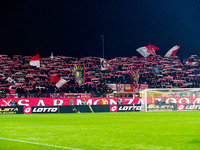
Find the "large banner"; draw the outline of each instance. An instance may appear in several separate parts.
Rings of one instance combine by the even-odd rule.
[[[69,100],[70,102],[71,98],[11,98],[13,99],[7,98],[3,98],[5,99],[0,99],[0,106],[10,106],[11,104],[10,102],[14,100],[17,102],[17,106],[64,106],[69,105]],[[106,100],[106,104],[110,105],[117,104],[117,102],[119,99],[122,100],[122,104],[138,104],[142,103],[142,99],[138,97],[135,97],[134,99],[131,97],[121,97],[115,98],[117,97],[112,98],[106,97],[105,100]],[[102,105],[102,100],[105,98],[99,97],[98,98],[72,98],[73,102],[74,100],[74,105],[81,105],[83,99],[86,101],[87,105]]]
[[[133,92],[133,86],[130,84],[116,84],[116,91],[119,92]]]
[[[17,106],[64,106],[69,105],[69,102],[71,98],[0,98],[0,106],[10,106],[11,104],[10,102],[14,100],[17,102]],[[120,99],[121,100],[123,105],[126,104],[144,104],[144,102],[141,97],[106,97],[105,100],[106,100],[106,104],[111,105],[116,105],[118,100]],[[173,98],[168,97],[162,97],[165,101],[166,104],[170,104],[171,100],[173,99],[173,102],[179,104],[188,104],[195,103],[200,104],[200,97],[186,96],[188,97],[171,97]],[[73,102],[74,100],[74,105],[81,105],[83,99],[86,101],[87,105],[102,105],[102,100],[105,98],[99,97],[94,97],[90,98],[86,97],[87,98],[72,98]],[[147,104],[151,104],[152,102],[152,97],[147,97]],[[155,101],[162,98],[159,97],[154,97]]]
[[[75,78],[79,85],[84,84],[85,80],[85,66],[83,65],[79,65],[73,68],[72,69],[72,70],[74,74]]]
[[[172,100],[174,103],[181,104],[198,103],[200,104],[200,96],[192,97],[194,96],[181,96],[179,97],[154,97],[154,100],[157,101],[161,101],[163,99],[167,105],[168,104],[171,103]],[[152,103],[152,97],[147,97],[147,102],[148,104]]]

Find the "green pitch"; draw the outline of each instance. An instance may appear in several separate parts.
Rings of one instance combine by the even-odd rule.
[[[195,150],[200,149],[200,111],[190,111],[185,112],[141,112],[119,113],[88,113],[66,114],[42,114],[20,115],[0,115],[0,150],[43,150],[64,149],[79,150],[77,149],[90,150],[121,150],[119,149],[128,150],[158,150],[163,149],[167,150],[188,149],[193,149]]]

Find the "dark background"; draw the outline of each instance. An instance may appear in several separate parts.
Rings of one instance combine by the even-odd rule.
[[[102,57],[102,42],[101,35],[104,35],[105,41],[105,58],[121,57],[142,56],[136,50],[137,48],[148,45],[150,42],[161,49],[155,52],[162,56],[174,45],[180,45],[181,47],[177,54],[180,58],[188,57],[193,54],[200,55],[200,1],[196,0],[122,0],[40,0],[0,0],[0,53],[11,56],[15,54],[30,55],[32,56],[40,52],[40,57],[49,57],[52,50],[55,55],[60,55],[80,57],[89,56],[95,56]]]

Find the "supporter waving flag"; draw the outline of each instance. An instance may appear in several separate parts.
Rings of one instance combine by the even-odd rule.
[[[157,47],[154,45],[149,44],[148,46],[141,47],[136,50],[138,52],[144,57],[148,57],[151,53],[153,56],[157,56],[155,52],[157,50],[159,50],[159,47]]]
[[[39,54],[37,54],[31,58],[29,64],[31,66],[37,66],[35,67],[40,68],[40,63]]]
[[[134,89],[138,89],[139,87],[138,80],[139,82],[139,76],[138,71],[133,71],[127,70],[126,73],[128,73],[130,77],[130,79]]]
[[[50,79],[50,83],[51,85],[54,81],[56,83],[56,87],[59,88],[65,84],[65,83],[69,82],[69,80],[67,81],[64,79],[58,76],[51,76]]]
[[[103,58],[100,58],[101,71],[102,70],[107,70],[109,67],[110,66],[107,60]]]
[[[177,56],[176,55],[176,54],[180,47],[180,44],[178,47],[177,45],[173,47],[165,54],[164,58],[165,57]]]
[[[79,65],[73,68],[72,69],[73,72],[75,76],[75,78],[79,85],[84,84],[85,80],[85,66],[83,65]]]

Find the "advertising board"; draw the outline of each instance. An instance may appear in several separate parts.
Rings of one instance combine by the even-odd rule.
[[[18,106],[65,106],[69,105],[69,100],[70,102],[71,98],[13,98],[15,99],[3,98],[5,99],[0,99],[0,106],[10,106],[10,101],[14,100],[16,101]],[[110,105],[114,105],[117,104],[118,99],[120,99],[122,100],[122,104],[137,104],[142,103],[142,99],[138,97],[135,97],[133,100],[133,97],[106,97],[105,100],[106,100],[106,104]],[[86,101],[87,105],[102,105],[102,100],[105,98],[99,97],[91,97],[93,98],[72,98],[73,102],[74,100],[74,105],[81,105],[83,99]]]
[[[192,104],[185,104],[184,110],[200,110],[200,104],[194,104],[196,105]]]
[[[0,106],[0,115],[3,114],[23,114],[24,112],[23,106]]]
[[[177,110],[177,104],[171,104],[159,105],[151,104],[147,104],[147,111],[170,111]]]
[[[32,113],[58,113],[59,111],[59,107],[57,106],[32,106]]]

